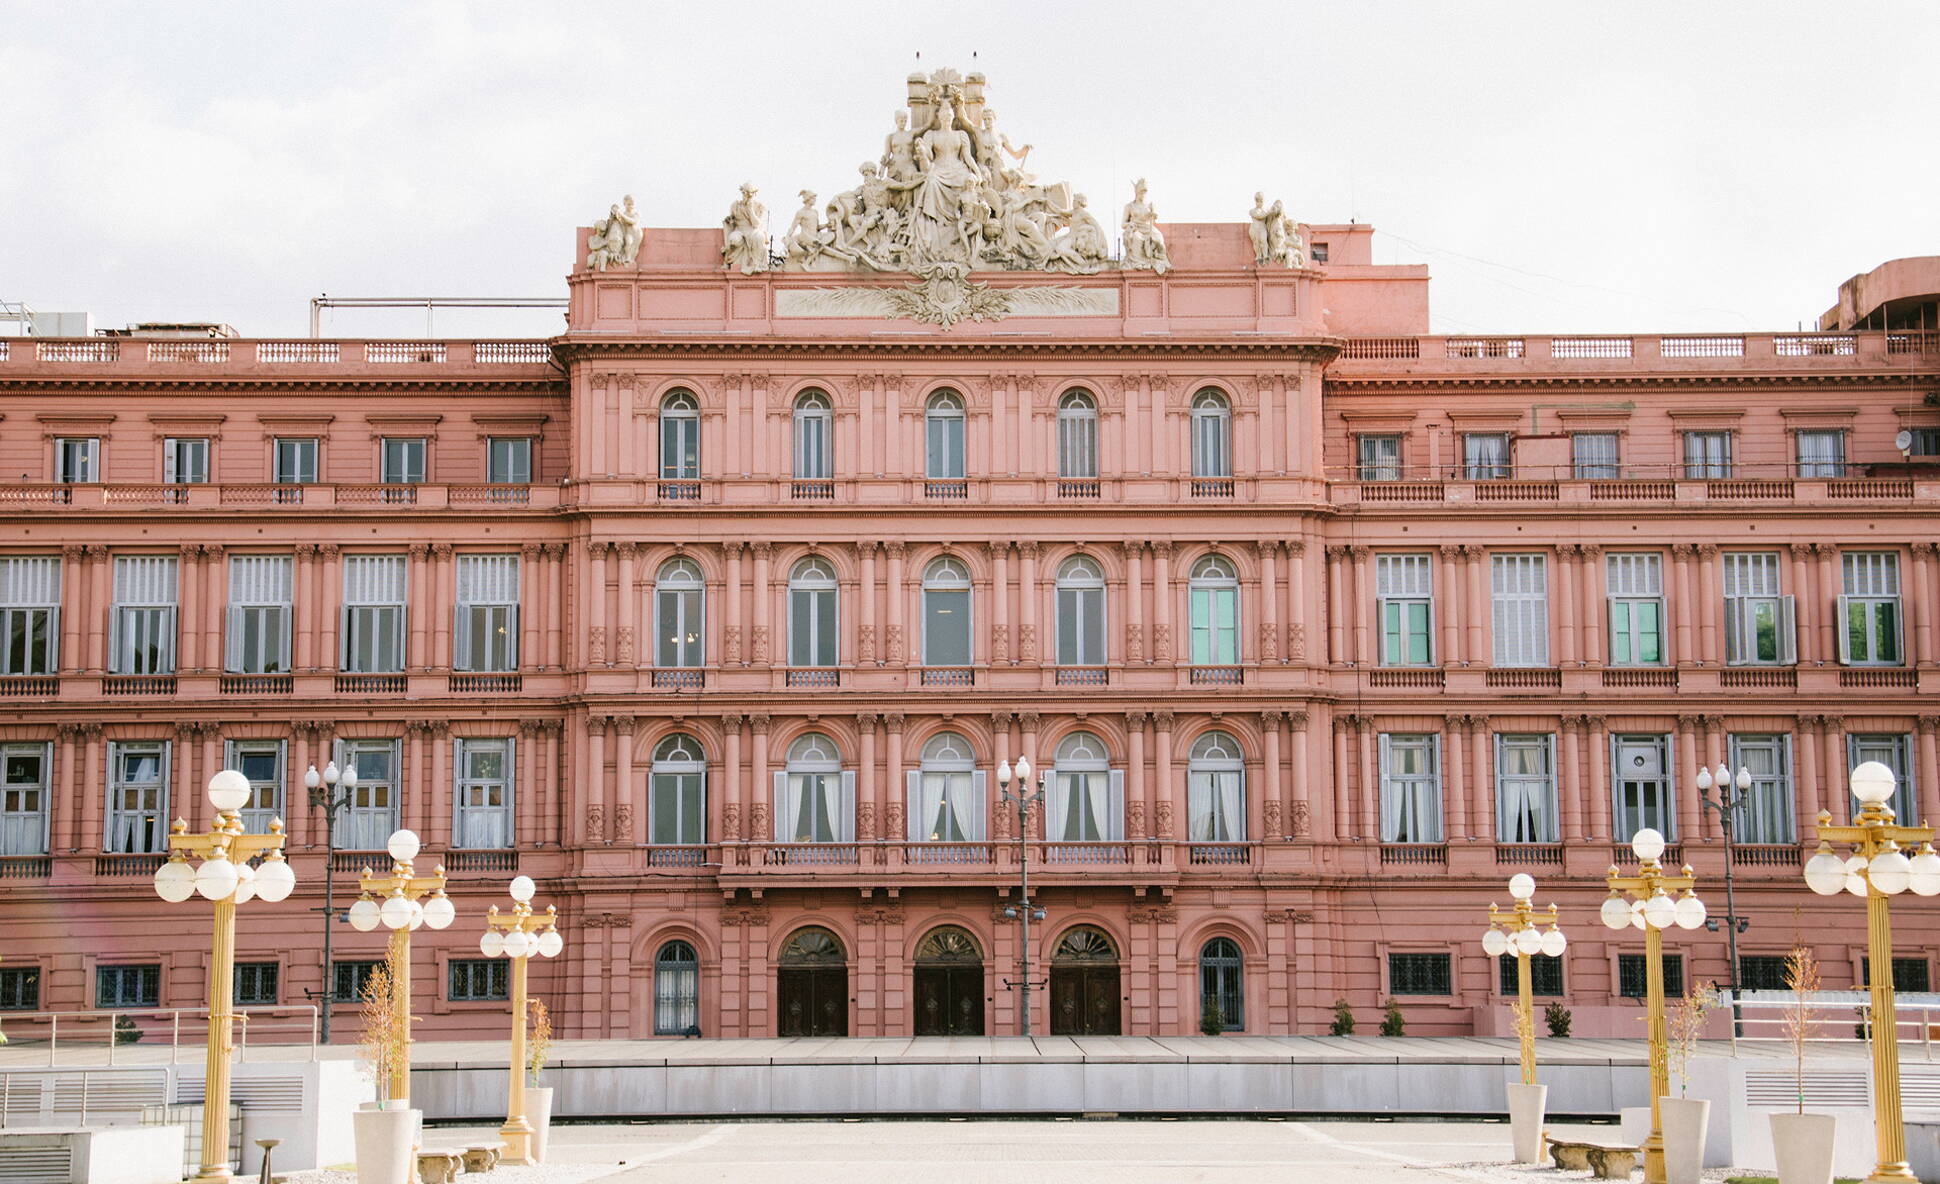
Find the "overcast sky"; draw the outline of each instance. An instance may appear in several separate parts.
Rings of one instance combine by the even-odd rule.
[[[147,3],[12,5],[0,36],[0,299],[94,313],[101,327],[141,320],[226,320],[250,336],[303,333],[313,294],[563,296],[574,228],[631,191],[650,226],[715,226],[743,178],[759,184],[778,230],[802,186],[827,194],[853,183],[856,163],[877,155],[911,68],[982,69],[1001,125],[1043,179],[1067,179],[1115,216],[1134,177],[1145,176],[1163,221],[1240,221],[1258,187],[1306,222],[1373,222],[1377,261],[1428,262],[1436,331],[1602,331],[1788,328],[1830,306],[1839,281],[1893,257],[1940,253],[1940,152],[1935,152],[1940,6],[1932,3],[1621,2],[1076,2],[697,4],[435,3]],[[438,333],[555,331],[555,311],[491,318],[440,313]],[[341,311],[326,332],[422,332],[423,317]]]

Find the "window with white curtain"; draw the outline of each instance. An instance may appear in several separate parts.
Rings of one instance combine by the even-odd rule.
[[[166,851],[165,819],[168,806],[169,743],[165,742],[109,742],[109,805],[106,849],[113,853],[150,853]]]
[[[811,732],[800,737],[789,747],[785,770],[774,774],[775,808],[775,841],[783,843],[854,842],[855,772],[842,769],[840,754],[833,741],[824,734]]]
[[[1657,665],[1664,662],[1664,601],[1661,552],[1613,552],[1606,556],[1609,661],[1612,666]]]
[[[1239,664],[1239,584],[1234,566],[1222,556],[1208,555],[1194,564],[1189,579],[1189,639],[1190,661],[1197,666],[1234,666]]]
[[[170,556],[115,556],[112,654],[110,673],[120,675],[174,674],[176,657],[178,574],[176,557]]]
[[[1231,410],[1226,397],[1218,391],[1208,388],[1195,394],[1191,409],[1192,476],[1202,478],[1224,478],[1232,476]]]
[[[1443,831],[1440,769],[1440,735],[1430,734],[1380,734],[1378,738],[1380,775],[1381,840],[1386,843],[1442,843]]]
[[[819,391],[805,391],[796,401],[794,409],[794,477],[799,480],[826,480],[833,477],[832,406],[827,396]]]
[[[1731,433],[1727,431],[1688,431],[1684,433],[1684,468],[1686,479],[1727,479],[1732,476]]]
[[[1796,631],[1794,598],[1780,594],[1780,555],[1774,551],[1726,552],[1721,556],[1724,582],[1726,661],[1732,665],[1789,665],[1796,662]]]
[[[241,772],[250,783],[250,795],[240,812],[246,833],[267,834],[270,822],[286,815],[284,787],[284,746],[282,741],[273,739],[226,740],[224,768]]]
[[[1388,434],[1363,434],[1356,437],[1359,481],[1398,481],[1401,476],[1401,436]]]
[[[1056,749],[1054,768],[1046,772],[1046,836],[1053,841],[1078,842],[1119,841],[1123,840],[1124,771],[1111,768],[1106,748],[1095,734],[1079,731],[1065,738]]]
[[[1572,434],[1572,450],[1573,476],[1578,480],[1616,479],[1620,477],[1619,444],[1618,434],[1613,432],[1580,432]]]
[[[1187,775],[1188,838],[1200,842],[1240,842],[1246,839],[1245,773],[1242,753],[1237,741],[1227,732],[1210,730],[1196,740],[1189,751]]]
[[[698,565],[692,559],[680,558],[669,561],[660,568],[655,582],[655,664],[663,668],[692,668],[704,665],[704,577]]]
[[[195,484],[208,482],[210,473],[210,441],[206,438],[166,438],[164,442],[164,482],[170,484]]]
[[[1380,554],[1375,556],[1377,606],[1381,627],[1381,663],[1386,666],[1420,666],[1433,664],[1433,557],[1426,553]]]
[[[789,583],[789,665],[800,668],[831,667],[837,665],[838,586],[834,570],[826,560],[815,556],[796,564]]]
[[[0,675],[52,675],[58,670],[59,624],[62,570],[59,556],[0,556]]]
[[[1888,804],[1894,812],[1895,820],[1899,825],[1921,825],[1914,782],[1913,748],[1911,734],[1851,734],[1847,736],[1848,768],[1855,768],[1862,763],[1873,761],[1886,765],[1896,776],[1896,789]],[[1857,805],[1849,795],[1844,795],[1849,811]]]
[[[963,667],[972,663],[972,591],[970,575],[962,561],[951,556],[935,559],[925,571],[922,587],[922,641],[924,665],[934,667]]]
[[[342,613],[342,668],[349,673],[398,673],[403,672],[406,610],[407,557],[402,555],[351,555],[343,557],[344,585]]]
[[[454,646],[454,668],[463,671],[508,672],[518,669],[520,560],[517,554],[463,555],[457,556]]]
[[[689,391],[683,389],[670,392],[662,402],[660,412],[661,478],[667,480],[698,480],[700,476],[700,418],[697,398]]]
[[[649,843],[657,845],[695,845],[704,843],[706,768],[704,753],[699,741],[689,734],[677,733],[661,741],[654,749],[649,782]]]
[[[460,738],[454,740],[454,843],[467,849],[501,849],[513,846],[513,804],[515,757],[515,739],[509,738]]]
[[[1496,554],[1491,556],[1493,664],[1498,667],[1544,667],[1549,666],[1546,556],[1539,554]]]
[[[52,763],[51,744],[46,742],[21,742],[0,745],[0,855],[17,856],[43,855],[48,853],[47,837],[49,780]]]
[[[1058,664],[1069,666],[1100,666],[1106,663],[1105,625],[1105,585],[1102,571],[1095,561],[1086,556],[1073,556],[1060,567],[1056,583]]]
[[[906,816],[910,842],[978,842],[984,838],[986,774],[976,769],[973,752],[966,738],[954,732],[943,732],[930,739],[922,748],[920,768],[906,773],[909,799]]]
[[[1496,734],[1495,753],[1498,843],[1553,843],[1558,841],[1555,742],[1554,734]]]
[[[1780,845],[1795,843],[1796,835],[1790,735],[1730,734],[1729,738],[1729,768],[1747,770],[1751,776],[1751,785],[1734,819],[1737,842]]]
[[[1058,474],[1062,479],[1094,479],[1098,477],[1098,415],[1095,401],[1088,392],[1075,390],[1061,396],[1058,409]]]
[[[1894,552],[1843,552],[1842,557],[1843,592],[1838,603],[1841,626],[1838,631],[1840,662],[1851,665],[1901,665],[1902,655],[1898,554]]]
[[[1796,435],[1798,477],[1807,479],[1839,478],[1845,476],[1846,433],[1842,430],[1799,430]]]
[[[339,819],[336,835],[338,848],[354,851],[376,851],[385,849],[390,835],[398,829],[401,786],[400,778],[399,741],[395,739],[355,739],[337,741],[335,759],[341,768],[354,768],[357,778],[349,803]]]
[[[63,484],[95,482],[99,480],[100,439],[96,438],[57,438],[54,442],[54,482]]]
[[[959,480],[965,478],[965,410],[961,397],[953,391],[939,391],[929,399],[925,413],[925,474],[929,480]]]
[[[1463,476],[1467,481],[1508,479],[1511,475],[1509,451],[1510,441],[1507,433],[1466,433],[1462,435],[1464,458]]]
[[[229,562],[229,601],[226,614],[225,669],[232,673],[265,674],[287,673],[291,669],[290,654],[293,599],[293,557],[284,555],[231,555]]]
[[[1639,831],[1646,828],[1656,829],[1670,841],[1676,838],[1671,756],[1671,738],[1666,735],[1613,735],[1611,739],[1613,768],[1615,839],[1624,844]]]

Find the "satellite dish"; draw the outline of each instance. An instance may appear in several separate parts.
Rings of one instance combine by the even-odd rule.
[[[1909,452],[1913,441],[1912,433],[1908,430],[1902,429],[1896,435],[1894,441],[1895,447],[1903,453]]]

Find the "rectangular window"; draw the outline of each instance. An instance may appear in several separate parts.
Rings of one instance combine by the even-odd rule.
[[[519,556],[507,555],[460,555],[457,560],[457,592],[454,667],[462,671],[511,672],[518,669],[518,649],[520,581]]]
[[[336,961],[332,964],[333,976],[333,1000],[342,1003],[356,1003],[361,1001],[364,988],[382,962],[372,960]]]
[[[1684,433],[1684,466],[1686,479],[1727,479],[1732,476],[1731,433],[1727,431],[1689,431]]]
[[[509,999],[509,959],[499,958],[481,959],[453,959],[448,964],[448,1000],[453,1002],[476,1001],[501,1001]]]
[[[1565,994],[1564,987],[1563,958],[1536,955],[1529,958],[1531,994],[1537,997],[1561,997]],[[1519,994],[1518,957],[1512,953],[1499,956],[1499,992],[1504,996],[1515,999]]]
[[[426,441],[422,438],[384,438],[381,443],[381,482],[385,484],[415,484],[424,482],[426,471]]]
[[[1446,953],[1389,953],[1388,958],[1388,994],[1396,996],[1447,996],[1452,994],[1451,957]]]
[[[116,556],[113,577],[114,593],[111,673],[118,675],[174,674],[175,668],[177,593],[177,559],[171,556]]]
[[[27,856],[47,854],[47,810],[51,761],[51,744],[44,742],[22,742],[0,745],[0,855]]]
[[[239,1006],[255,1006],[272,1007],[278,1005],[280,968],[277,962],[239,962],[234,965],[234,1003]]]
[[[403,672],[406,612],[407,556],[400,555],[356,555],[344,557],[342,669],[351,673],[399,673]]]
[[[58,669],[59,614],[62,569],[59,556],[13,556],[0,559],[0,675],[53,675]]]
[[[1896,552],[1843,552],[1843,592],[1837,605],[1842,626],[1838,631],[1840,662],[1850,665],[1902,665],[1898,557]]]
[[[931,766],[906,772],[906,787],[908,795],[907,838],[913,842],[945,842],[956,843],[982,841],[984,834],[986,773],[965,768],[940,768]]]
[[[1400,455],[1401,437],[1397,435],[1359,435],[1357,441],[1359,481],[1395,481],[1401,478],[1401,464]]]
[[[287,673],[290,669],[291,628],[293,604],[293,557],[268,555],[237,555],[230,558],[225,648],[225,669],[232,673],[267,674]]]
[[[1229,581],[1216,583],[1195,580],[1189,590],[1189,638],[1190,660],[1194,666],[1232,666],[1239,664],[1238,641],[1238,587]]]
[[[1241,842],[1246,839],[1246,804],[1243,770],[1235,760],[1232,767],[1220,767],[1209,762],[1203,767],[1196,762],[1188,771],[1188,837],[1193,841],[1218,843]]]
[[[1047,795],[1047,836],[1054,841],[1077,842],[1119,841],[1124,838],[1124,774],[1122,770],[1066,768],[1046,771]]]
[[[1572,460],[1574,477],[1579,480],[1605,480],[1618,479],[1621,474],[1619,458],[1619,436],[1612,432],[1582,432],[1572,434]]]
[[[102,1009],[155,1008],[159,1006],[161,974],[159,965],[98,966],[96,970],[96,1007]]]
[[[1894,772],[1897,789],[1888,804],[1894,812],[1896,822],[1901,825],[1920,825],[1911,756],[1913,750],[1911,734],[1852,734],[1847,737],[1849,770],[1869,760],[1884,764]],[[1849,809],[1855,805],[1849,795],[1840,795],[1846,798]]]
[[[774,823],[777,842],[813,843],[854,842],[855,772],[828,768],[776,772],[774,776],[775,808]]]
[[[246,832],[256,834],[268,833],[270,822],[287,814],[283,789],[285,760],[282,741],[276,740],[233,740],[226,743],[225,768],[238,770],[250,781],[251,795],[240,812]]]
[[[29,1011],[40,1010],[40,971],[38,967],[24,966],[8,967],[0,966],[0,1010]]]
[[[1432,557],[1427,554],[1376,555],[1376,588],[1381,629],[1381,663],[1386,666],[1417,666],[1433,664],[1433,576]]]
[[[99,482],[99,465],[100,443],[99,438],[57,438],[54,443],[54,482],[62,484]]]
[[[1733,734],[1728,737],[1730,768],[1748,770],[1753,782],[1735,819],[1736,841],[1749,844],[1789,845],[1796,841],[1790,736]]]
[[[1379,756],[1381,767],[1381,840],[1385,843],[1439,843],[1443,841],[1440,771],[1440,736],[1381,733],[1379,737]]]
[[[107,850],[114,853],[150,853],[166,851],[165,820],[167,807],[168,744],[164,742],[113,742],[109,743],[109,804]]]
[[[1618,954],[1619,997],[1644,999],[1647,992],[1647,956],[1643,954]],[[1667,999],[1681,997],[1685,994],[1682,954],[1665,954],[1661,956],[1664,994]]]
[[[1894,990],[1901,993],[1915,992],[1922,993],[1931,991],[1930,967],[1925,957],[1895,957],[1892,961],[1892,974]],[[1871,988],[1870,958],[1861,960],[1861,988]]]
[[[1493,665],[1500,667],[1544,667],[1549,666],[1546,557],[1538,554],[1498,554],[1491,557],[1492,588]]]
[[[1101,584],[1074,582],[1060,584],[1056,590],[1058,664],[1069,666],[1100,666],[1106,664],[1104,624],[1105,614],[1105,591]]]
[[[696,845],[704,842],[706,767],[696,753],[683,751],[678,759],[655,761],[650,777],[650,816],[649,843],[657,845]]]
[[[354,851],[380,851],[385,849],[389,837],[398,827],[400,787],[398,741],[393,739],[359,739],[338,742],[336,759],[340,767],[353,767],[358,775],[349,804],[338,823],[337,836],[340,849]]]
[[[925,476],[932,480],[962,480],[965,476],[965,417],[959,409],[946,410],[933,407],[925,417]]]
[[[664,568],[655,588],[654,598],[656,649],[656,665],[665,668],[691,668],[703,666],[704,659],[704,581],[692,563],[683,561]]]
[[[164,440],[164,482],[170,484],[188,484],[207,483],[210,475],[210,441],[206,438],[169,438]]]
[[[456,740],[454,766],[457,775],[454,838],[458,846],[470,849],[500,849],[512,847],[512,802],[515,741],[510,738]]]
[[[1639,831],[1646,828],[1656,829],[1671,841],[1676,837],[1672,804],[1673,783],[1670,774],[1670,738],[1666,736],[1640,735],[1617,735],[1612,737],[1615,832],[1616,841],[1625,843]]]
[[[1496,796],[1498,811],[1498,841],[1504,843],[1553,843],[1558,841],[1555,739],[1553,734],[1518,735],[1498,734],[1496,738]]]
[[[527,437],[494,437],[488,439],[488,460],[487,481],[493,484],[530,484],[533,479],[532,454],[532,440]]]
[[[1741,955],[1739,959],[1739,977],[1741,989],[1747,991],[1785,991],[1789,989],[1786,983],[1786,972],[1787,958],[1782,955]]]
[[[1464,457],[1463,475],[1468,481],[1508,479],[1511,475],[1510,460],[1510,437],[1505,433],[1467,433],[1462,436]]]
[[[1912,437],[1909,455],[1927,457],[1940,456],[1940,427],[1916,427],[1909,430]]]
[[[300,438],[276,438],[274,444],[273,481],[278,484],[305,484],[317,482],[319,476],[319,441],[315,438]]]
[[[1796,663],[1795,603],[1793,597],[1780,595],[1780,555],[1776,552],[1728,552],[1722,556],[1724,577],[1726,660],[1730,665],[1791,665]]]
[[[1664,663],[1664,602],[1661,554],[1653,553],[1611,553],[1606,562],[1609,623],[1609,663],[1614,666],[1657,665]]]
[[[1841,430],[1801,430],[1796,433],[1797,465],[1799,478],[1839,478],[1845,476],[1845,432]]]

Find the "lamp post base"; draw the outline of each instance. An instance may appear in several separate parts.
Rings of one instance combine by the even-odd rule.
[[[523,1114],[508,1119],[498,1132],[504,1141],[504,1150],[499,1160],[501,1164],[532,1166],[538,1163],[532,1152],[534,1129],[527,1121]]]
[[[1643,1143],[1644,1184],[1666,1184],[1668,1177],[1662,1130],[1654,1127]]]
[[[1911,1172],[1909,1164],[1905,1162],[1877,1165],[1872,1173],[1865,1178],[1865,1184],[1916,1184],[1918,1178]]]

